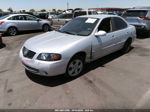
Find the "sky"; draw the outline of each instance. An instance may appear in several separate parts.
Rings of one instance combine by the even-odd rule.
[[[107,7],[111,7],[126,8],[130,8],[136,6],[150,6],[150,0],[5,0],[0,0],[0,9],[6,10],[7,9],[10,7],[14,10],[22,10],[37,9],[35,10],[45,9],[49,10],[54,8],[57,9],[63,9],[63,10],[67,8],[67,1],[68,1],[69,5],[69,8],[81,8],[86,9],[90,8]]]

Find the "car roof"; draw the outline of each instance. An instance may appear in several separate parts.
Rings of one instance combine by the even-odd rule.
[[[80,12],[91,11],[96,11],[94,10],[77,10],[74,12]]]
[[[134,9],[130,9],[126,11],[134,11],[138,10],[138,11],[142,10],[140,11],[146,11],[144,10],[149,11],[150,11],[150,9],[142,8],[144,9],[136,8]]]
[[[90,15],[78,16],[81,17],[94,18],[101,19],[109,17],[120,17],[116,15],[107,15],[103,14],[105,15]]]
[[[30,15],[28,14],[9,14],[10,16],[14,16],[23,15]]]

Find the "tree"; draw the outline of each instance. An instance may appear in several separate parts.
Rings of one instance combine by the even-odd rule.
[[[31,9],[28,11],[34,13],[36,11],[33,9]]]
[[[42,9],[41,12],[46,12],[46,10],[44,9]]]
[[[56,13],[57,12],[56,9],[51,9],[53,10],[51,11]]]
[[[62,13],[64,11],[59,9],[58,8],[57,13]]]
[[[13,12],[13,9],[11,7],[7,9],[9,12]]]
[[[0,12],[3,12],[2,8],[1,10],[0,8]]]

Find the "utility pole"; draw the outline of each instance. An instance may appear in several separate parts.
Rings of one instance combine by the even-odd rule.
[[[67,9],[69,9],[69,4],[68,0],[67,1]]]

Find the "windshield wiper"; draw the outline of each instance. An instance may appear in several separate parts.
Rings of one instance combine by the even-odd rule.
[[[64,33],[73,35],[77,35],[68,31],[64,31],[57,29],[59,30],[54,30],[62,33]]]
[[[66,31],[61,31],[64,33],[74,35],[76,34]]]

